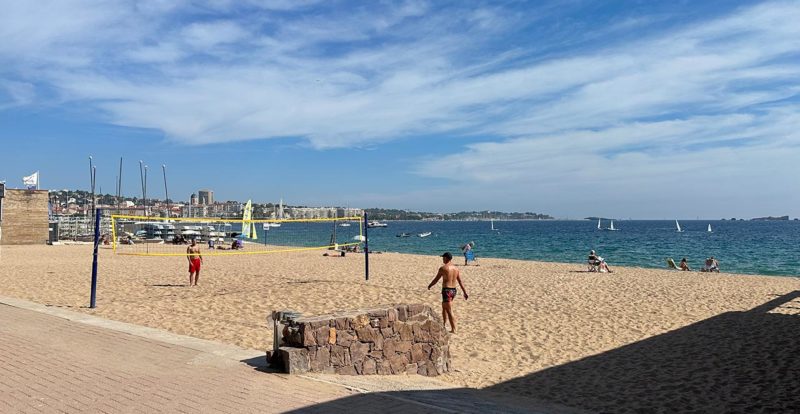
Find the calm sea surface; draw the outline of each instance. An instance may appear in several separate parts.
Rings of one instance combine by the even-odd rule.
[[[707,256],[717,257],[723,271],[733,273],[796,276],[800,276],[800,221],[681,221],[682,233],[676,232],[675,221],[615,221],[616,231],[597,230],[597,221],[494,221],[496,231],[491,231],[489,221],[466,222],[462,221],[390,221],[387,228],[372,228],[368,230],[370,250],[435,255],[448,251],[460,258],[460,246],[469,241],[475,241],[475,256],[573,263],[583,266],[589,251],[594,248],[612,267],[616,265],[661,268],[666,268],[665,258],[672,257],[677,262],[685,256],[693,269],[699,268]],[[311,245],[327,244],[330,238],[331,224],[304,227],[316,234]],[[293,239],[298,236],[290,223],[284,223],[282,228],[269,230],[268,239],[278,242],[282,234]],[[358,225],[337,228],[337,239],[341,244],[358,232]],[[433,232],[429,237],[419,238],[418,233]],[[395,237],[400,233],[412,233],[411,237]],[[714,232],[706,232],[710,223]],[[609,226],[604,220],[603,227]]]

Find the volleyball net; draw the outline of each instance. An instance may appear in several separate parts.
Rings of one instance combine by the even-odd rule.
[[[248,219],[202,218],[168,218],[127,215],[111,215],[111,234],[103,236],[110,238],[114,253],[122,255],[153,256],[184,256],[192,241],[201,246],[202,255],[232,255],[263,254],[294,251],[335,249],[345,251],[359,251],[364,240],[364,222],[362,217],[348,217],[305,219]]]

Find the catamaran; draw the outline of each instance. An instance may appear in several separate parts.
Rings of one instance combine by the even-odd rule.
[[[675,222],[677,230],[675,231],[679,232],[683,232],[677,219],[676,218]]]

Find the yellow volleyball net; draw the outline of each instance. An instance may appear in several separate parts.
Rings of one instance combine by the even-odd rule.
[[[201,246],[202,255],[233,255],[262,254],[297,251],[334,249],[344,251],[360,251],[360,245],[365,241],[363,217],[316,218],[312,219],[238,219],[216,218],[168,218],[127,215],[111,215],[111,234],[106,236],[110,238],[114,253],[122,255],[155,256],[186,256],[187,245],[193,242]]]

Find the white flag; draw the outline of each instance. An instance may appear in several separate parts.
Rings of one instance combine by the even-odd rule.
[[[28,188],[26,189],[33,190],[38,189],[39,181],[39,172],[37,171],[31,175],[23,178],[24,185]]]

